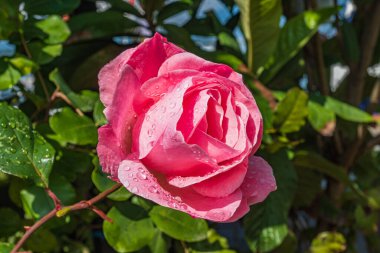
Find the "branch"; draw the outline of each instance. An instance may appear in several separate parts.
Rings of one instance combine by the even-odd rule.
[[[43,77],[40,71],[41,70],[37,70],[37,76],[42,86],[44,92],[48,102],[49,100],[50,102],[50,98],[46,83],[45,82]],[[23,47],[28,58],[32,60],[32,55],[28,47],[24,36],[22,31],[20,31],[20,37],[21,43]]]
[[[106,197],[110,194],[119,189],[122,185],[120,182],[109,189],[86,201],[81,201],[77,203],[70,206],[64,207],[60,210],[55,209],[51,211],[35,223],[34,225],[27,229],[26,233],[23,236],[18,242],[12,250],[11,253],[17,253],[18,251],[23,245],[30,236],[44,224],[51,219],[55,217],[61,217],[67,214],[68,212],[78,210],[87,209],[91,209],[96,213],[101,216],[106,215],[100,210],[93,206],[93,205]],[[109,220],[108,216],[106,220]]]
[[[363,90],[365,85],[365,80],[367,69],[371,63],[376,45],[380,30],[380,1],[373,1],[373,3],[370,7],[370,10],[368,19],[364,26],[362,33],[361,42],[361,56],[359,60],[358,64],[354,65],[350,75],[349,84],[349,100],[352,104],[357,105],[359,104],[363,94]]]

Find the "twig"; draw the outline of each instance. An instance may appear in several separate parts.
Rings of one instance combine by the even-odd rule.
[[[75,107],[70,99],[63,93],[57,89],[57,90],[54,91],[51,97],[51,100],[56,100],[54,99],[59,98],[61,99],[69,105],[74,108],[77,114],[81,116],[84,116],[84,114],[79,108]]]
[[[50,98],[46,83],[45,82],[43,77],[40,71],[41,70],[37,70],[37,76],[40,82],[46,97],[49,102],[50,100]],[[19,34],[20,34],[20,38],[21,42],[26,54],[30,60],[31,58],[32,60],[32,55],[28,47],[24,36],[22,31],[20,31]]]
[[[365,78],[367,73],[367,69],[371,63],[376,45],[379,36],[380,30],[380,1],[374,1],[370,7],[370,11],[368,19],[364,26],[361,39],[361,56],[359,60],[358,64],[356,64],[350,69],[351,73],[349,77],[349,100],[351,104],[358,105],[362,97],[363,91],[365,84]]]
[[[28,228],[26,232],[21,239],[20,239],[10,253],[17,253],[18,251],[32,234],[44,224],[51,219],[55,217],[61,217],[65,215],[69,212],[79,210],[86,209],[97,210],[95,211],[98,215],[100,210],[92,206],[118,189],[123,185],[120,182],[109,189],[86,201],[81,201],[75,204],[66,207],[62,207],[60,211],[55,209],[51,211],[39,220],[32,226]],[[110,221],[108,216],[106,220]],[[104,218],[103,215],[100,216]]]

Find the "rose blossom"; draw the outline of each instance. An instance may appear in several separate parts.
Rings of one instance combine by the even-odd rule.
[[[154,37],[146,40],[135,48],[128,49],[102,68],[99,74],[100,98],[104,105],[108,124],[99,129],[99,143],[97,149],[103,171],[116,181],[120,181],[129,191],[162,205],[188,213],[193,216],[220,222],[230,222],[238,219],[248,212],[250,205],[263,201],[276,186],[271,167],[261,158],[253,155],[259,147],[262,136],[262,117],[253,97],[242,81],[242,77],[226,65],[209,62],[183,50],[156,33]]]

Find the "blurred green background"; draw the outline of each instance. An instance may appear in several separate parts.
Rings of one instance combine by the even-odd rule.
[[[133,47],[155,32],[163,34],[170,41],[197,55],[212,61],[227,64],[243,75],[263,114],[265,131],[260,153],[273,167],[278,187],[263,203],[254,206],[244,218],[232,224],[219,224],[192,218],[186,214],[158,206],[123,189],[119,190],[97,205],[115,221],[109,224],[90,211],[74,212],[48,222],[25,243],[23,250],[33,252],[153,252],[211,252],[336,253],[341,252],[380,253],[379,215],[380,211],[380,119],[379,115],[380,77],[380,1],[376,0],[172,0],[99,1],[91,0],[0,0],[0,108],[0,253],[8,253],[25,232],[24,226],[30,226],[55,207],[44,188],[49,188],[67,205],[90,198],[115,184],[102,173],[96,156],[97,128],[106,123],[98,95],[97,73],[102,66],[125,49]]]

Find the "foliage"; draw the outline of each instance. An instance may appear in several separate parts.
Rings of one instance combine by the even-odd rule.
[[[86,203],[81,202],[118,185],[102,173],[96,154],[97,128],[106,123],[98,93],[97,74],[101,67],[125,49],[133,47],[156,31],[163,33],[170,41],[206,59],[227,64],[243,75],[259,106],[264,118],[264,136],[259,153],[272,165],[279,188],[263,202],[254,206],[244,218],[231,226],[195,219],[186,214],[156,205],[121,188],[108,195],[90,211],[62,210],[29,238],[22,250],[36,252],[225,252],[275,252],[287,253],[380,252],[379,232],[380,186],[379,118],[379,75],[373,72],[380,59],[379,28],[380,2],[375,0],[359,1],[337,1],[343,6],[334,6],[333,1],[303,1],[257,0],[180,0],[176,1],[72,0],[0,0],[0,217],[0,253],[9,253],[25,232],[25,228],[39,221],[58,205],[68,206],[78,202],[86,210]],[[347,66],[349,74],[336,82],[336,66]],[[347,6],[349,2],[356,6],[356,13],[348,16]],[[219,7],[218,11],[204,11],[207,2]]]

